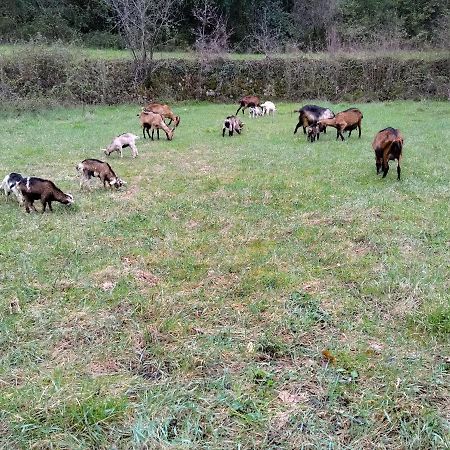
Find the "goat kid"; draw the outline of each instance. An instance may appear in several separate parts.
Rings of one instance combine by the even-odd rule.
[[[270,115],[272,112],[272,116],[274,116],[276,109],[275,105],[273,102],[267,101],[262,104],[261,103],[262,112],[263,110],[263,115]]]
[[[73,196],[70,193],[66,194],[58,188],[56,186],[52,181],[35,177],[27,177],[16,183],[13,189],[16,189],[23,196],[26,212],[29,213],[31,209],[37,211],[34,205],[34,200],[40,200],[43,206],[42,214],[44,213],[48,204],[50,211],[53,211],[51,203],[54,201],[69,205],[74,202]]]
[[[391,127],[382,130],[377,133],[372,144],[372,147],[375,153],[377,175],[383,170],[383,178],[385,178],[389,170],[389,160],[393,160],[397,159],[397,179],[400,180],[401,170],[400,164],[402,156],[402,152],[404,139],[400,131]]]
[[[240,119],[235,116],[229,116],[225,119],[223,128],[222,135],[224,138],[226,129],[228,129],[229,135],[229,136],[233,136],[234,131],[236,131],[239,135],[244,125],[244,123],[240,121]]]
[[[123,151],[122,153],[123,148],[130,147],[131,149],[133,159],[138,156],[138,151],[135,142],[139,137],[131,133],[124,133],[114,138],[112,142],[104,151],[105,155],[109,156],[112,152],[116,151],[120,152],[120,157],[123,158]]]
[[[261,107],[256,106],[254,107],[250,107],[249,110],[249,116],[250,118],[254,118],[263,116],[263,111]]]
[[[316,139],[319,140],[320,132],[319,125],[315,124],[308,126],[307,135],[307,141],[311,142],[311,143],[315,141]]]
[[[116,174],[108,163],[95,159],[85,159],[76,166],[77,171],[81,174],[80,184],[80,188],[82,188],[85,182],[89,181],[93,177],[98,177],[102,182],[104,187],[108,186],[113,187],[117,189],[126,184],[126,182],[116,176]]]

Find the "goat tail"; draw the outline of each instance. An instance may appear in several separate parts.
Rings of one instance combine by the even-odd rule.
[[[398,137],[392,142],[391,149],[392,152],[398,152],[398,154],[401,154],[402,152],[403,142],[402,138]]]

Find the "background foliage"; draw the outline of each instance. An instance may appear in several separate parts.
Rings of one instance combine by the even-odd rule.
[[[283,31],[276,36],[278,45],[287,49],[292,48],[314,50],[337,46],[358,47],[371,45],[413,47],[427,45],[444,46],[448,44],[449,5],[447,0],[339,0],[310,2],[306,0],[214,0],[214,4],[227,20],[231,37],[230,42],[233,49],[242,51],[253,48],[254,42],[250,35],[261,28],[257,13],[264,10],[270,11],[270,16],[265,18],[272,27]],[[4,0],[0,5],[0,37],[5,42],[34,38],[38,35],[50,40],[60,39],[66,41],[80,40],[87,46],[119,47],[123,45],[119,37],[114,15],[103,0]],[[176,18],[177,32],[169,46],[184,48],[193,46],[195,38],[193,32],[197,24],[192,11],[199,0],[180,0]]]
[[[3,99],[18,103],[26,99],[28,108],[30,100],[35,99],[41,107],[41,101],[69,104],[111,104],[141,101],[141,96],[162,100],[195,100],[234,101],[245,92],[256,93],[263,98],[287,99],[296,100],[312,98],[333,100],[360,101],[429,98],[448,99],[450,85],[448,69],[450,62],[447,53],[437,54],[435,58],[387,56],[370,56],[363,58],[354,56],[286,58],[269,58],[252,61],[238,61],[230,59],[217,59],[204,62],[197,59],[168,59],[157,61],[158,67],[142,86],[133,84],[133,73],[131,60],[103,60],[99,58],[91,59],[58,47],[22,47],[20,60],[13,55],[0,57],[0,93]]]

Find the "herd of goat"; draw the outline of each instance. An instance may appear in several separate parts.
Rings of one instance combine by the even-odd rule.
[[[336,139],[344,140],[343,132],[348,132],[349,138],[352,131],[357,129],[361,138],[361,122],[363,118],[361,111],[355,108],[350,108],[335,115],[330,109],[314,105],[305,105],[300,109],[293,112],[299,112],[299,120],[294,131],[294,135],[301,126],[308,141],[313,142],[320,137],[320,133],[325,133],[328,126],[336,129],[337,135]],[[71,194],[66,194],[57,187],[52,181],[34,177],[24,177],[18,173],[12,172],[3,179],[1,187],[7,197],[13,192],[28,213],[32,210],[36,211],[33,201],[40,200],[45,213],[47,205],[52,212],[52,202],[59,202],[65,204],[72,204],[74,200]],[[399,130],[389,127],[378,132],[372,144],[375,154],[377,175],[382,171],[384,179],[388,173],[390,160],[397,160],[397,177],[400,181],[400,161],[402,156],[403,138]],[[159,130],[163,129],[168,140],[172,140],[176,128],[180,122],[180,117],[174,114],[167,104],[152,103],[141,109],[139,117],[144,139],[146,135],[153,140],[155,129],[159,140]],[[233,136],[234,132],[240,134],[244,124],[237,115],[241,109],[244,115],[245,108],[249,109],[250,118],[267,115],[274,117],[276,108],[273,102],[267,101],[261,104],[259,98],[255,96],[245,96],[239,102],[239,107],[235,115],[227,116],[223,124],[222,137],[228,129],[229,136]],[[75,166],[80,176],[80,188],[93,177],[98,177],[105,187],[112,187],[119,188],[127,183],[119,178],[108,163],[95,159],[86,159]],[[110,145],[104,150],[105,155],[109,155],[116,151],[123,157],[123,148],[130,147],[133,158],[138,156],[136,141],[139,137],[131,133],[125,133],[114,138]],[[169,128],[173,121],[174,126]]]

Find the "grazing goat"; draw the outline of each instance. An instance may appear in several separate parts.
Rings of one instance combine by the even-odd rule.
[[[93,177],[98,177],[103,182],[103,186],[106,188],[107,184],[112,187],[113,186],[118,188],[127,183],[116,176],[115,172],[114,172],[109,164],[105,162],[95,159],[85,159],[76,166],[77,171],[81,174],[80,184],[80,188],[82,188],[84,183],[88,181]]]
[[[342,141],[344,141],[343,131],[349,131],[349,137],[351,136],[351,132],[358,127],[359,133],[359,139],[361,136],[361,122],[363,115],[359,109],[353,108],[349,109],[338,113],[334,118],[328,119],[323,119],[318,122],[319,126],[325,127],[330,126],[334,127],[337,131],[337,140],[340,136]]]
[[[23,200],[22,196],[19,191],[13,189],[17,182],[21,181],[23,178],[21,174],[13,172],[7,175],[6,175],[2,182],[0,186],[0,188],[4,190],[5,195],[8,201],[9,195],[13,192],[20,204],[24,201]]]
[[[229,116],[225,119],[224,123],[222,135],[224,138],[225,134],[225,130],[228,129],[229,135],[229,136],[233,136],[234,131],[236,131],[239,135],[244,125],[245,124],[240,121],[240,119],[235,116]]]
[[[251,118],[255,118],[263,115],[263,111],[261,107],[256,106],[254,107],[250,107],[249,110],[249,117]]]
[[[156,128],[157,132],[157,136],[159,140],[159,129],[163,129],[165,132],[168,140],[172,140],[175,128],[170,129],[164,122],[164,117],[160,114],[147,111],[143,111],[139,114],[141,126],[142,126],[144,139],[146,139],[145,130],[149,138],[153,139],[153,133]],[[152,136],[150,136],[149,130],[152,129]]]
[[[293,112],[299,112],[299,119],[298,123],[295,128],[294,133],[295,135],[297,131],[302,125],[304,134],[306,134],[306,130],[308,126],[315,124],[320,120],[325,119],[334,118],[335,116],[333,112],[330,109],[321,107],[316,105],[305,105],[300,109]],[[320,132],[326,132],[326,126],[319,126]]]
[[[404,142],[403,137],[399,130],[389,127],[382,130],[377,133],[372,144],[372,147],[375,153],[376,165],[376,170],[378,175],[383,169],[383,178],[386,177],[389,170],[389,160],[393,160],[397,159],[397,178],[400,180],[401,169],[400,164],[402,156],[403,142]]]
[[[276,109],[275,105],[273,102],[267,101],[261,105],[263,111],[263,115],[270,115],[271,112],[273,117],[274,116]]]
[[[320,132],[319,126],[317,124],[313,124],[308,127],[307,134],[307,141],[314,142],[316,139],[319,140]]]
[[[26,212],[29,213],[31,209],[37,211],[33,204],[35,200],[41,200],[43,207],[42,213],[44,213],[46,209],[46,205],[48,204],[50,211],[53,211],[51,204],[54,200],[55,201],[65,204],[72,204],[74,200],[72,195],[63,193],[52,181],[34,177],[27,177],[16,183],[14,189],[18,190],[23,197],[25,205]]]
[[[114,138],[111,144],[105,149],[103,149],[105,154],[108,156],[113,152],[116,151],[120,152],[120,157],[123,157],[122,149],[130,146],[132,153],[132,157],[134,158],[138,155],[138,151],[135,142],[139,137],[131,133],[124,133]]]
[[[156,113],[161,115],[164,119],[168,119],[171,121],[167,124],[171,126],[172,120],[177,128],[180,122],[180,118],[179,116],[174,114],[168,105],[163,104],[159,103],[152,103],[147,105],[144,109],[144,111]]]
[[[240,105],[236,113],[236,116],[242,107],[242,112],[244,115],[244,112],[245,108],[249,107],[253,107],[260,106],[260,101],[259,97],[255,96],[244,96],[239,102]]]

